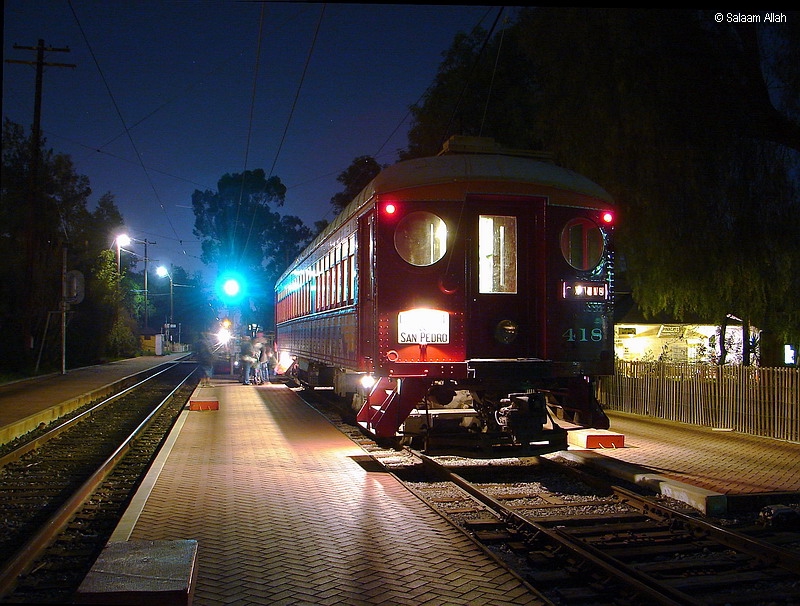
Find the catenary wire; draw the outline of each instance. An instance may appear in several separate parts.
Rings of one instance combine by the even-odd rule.
[[[308,69],[318,37],[325,11],[325,5],[323,3],[313,38],[308,52],[303,70],[284,129],[265,183],[265,188],[269,183],[269,179],[273,176],[273,172],[287,135],[289,127],[291,123]],[[249,241],[254,228],[256,213],[253,212],[245,246],[242,250],[246,250]],[[244,188],[244,179],[241,184]],[[262,7],[262,18],[263,16],[263,5]],[[259,45],[261,36],[259,34]],[[253,111],[251,106],[251,117]]]
[[[106,89],[109,95],[111,101],[123,127],[136,156],[156,199],[169,225],[177,240],[181,240],[162,202],[148,171],[143,162],[135,142],[122,114],[118,104],[110,87],[94,51],[75,10],[73,5],[72,0],[68,0],[69,6],[84,41]],[[187,255],[186,250],[182,247],[182,254]]]

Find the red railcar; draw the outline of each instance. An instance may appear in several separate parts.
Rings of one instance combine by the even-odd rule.
[[[359,423],[377,438],[418,437],[443,443],[464,438],[492,446],[513,444],[541,452],[566,448],[566,429],[577,426],[608,428],[608,420],[594,397],[593,378],[613,372],[613,257],[610,245],[614,209],[610,195],[595,183],[538,155],[503,149],[488,139],[452,138],[438,156],[402,162],[383,170],[290,266],[276,284],[276,338],[279,351],[294,361],[288,372],[308,386],[331,386],[351,398]]]

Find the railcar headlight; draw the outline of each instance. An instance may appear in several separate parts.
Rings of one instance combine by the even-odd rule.
[[[284,374],[295,362],[295,358],[287,351],[280,351],[277,358],[277,362],[275,368],[276,374]]]
[[[376,381],[375,377],[370,374],[366,374],[361,377],[360,382],[361,386],[366,389],[371,389],[375,385]]]
[[[510,320],[501,320],[496,326],[494,332],[494,336],[497,341],[502,344],[509,344],[516,340],[518,333],[518,325],[514,322]]]

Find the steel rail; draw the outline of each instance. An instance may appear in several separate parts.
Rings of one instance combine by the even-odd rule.
[[[797,553],[758,539],[717,526],[708,522],[669,508],[657,505],[622,487],[614,487],[615,491],[629,500],[630,504],[646,514],[680,521],[684,526],[693,530],[696,537],[701,533],[726,546],[740,551],[744,551],[755,558],[798,575],[800,575],[800,557]]]
[[[5,597],[14,587],[19,576],[24,573],[67,525],[72,518],[130,449],[132,444],[150,424],[157,414],[173,398],[175,394],[198,369],[194,369],[162,400],[107,459],[61,507],[42,526],[37,533],[22,546],[8,562],[0,573],[0,597]],[[164,372],[160,370],[136,385],[140,385]]]
[[[418,453],[427,467],[446,477],[469,494],[492,509],[501,517],[511,521],[512,525],[528,528],[534,532],[545,535],[554,543],[568,547],[572,552],[590,562],[610,576],[617,579],[643,596],[647,596],[657,603],[666,606],[682,606],[691,605],[702,606],[700,602],[687,602],[685,594],[660,585],[654,589],[652,579],[627,566],[615,562],[611,563],[584,548],[578,544],[544,526],[528,520],[523,516],[511,510],[500,501],[484,493],[463,477],[425,455]]]
[[[140,372],[120,380],[116,384],[124,384],[132,377],[147,374],[145,378],[100,401],[84,411],[62,422],[55,421],[59,424],[44,433],[26,442],[0,458],[0,467],[16,461],[29,452],[37,449],[47,442],[78,423],[84,420],[117,398],[136,388],[152,378],[175,367],[183,361],[179,360],[174,362],[169,362],[154,368],[161,369],[151,374],[152,368]]]

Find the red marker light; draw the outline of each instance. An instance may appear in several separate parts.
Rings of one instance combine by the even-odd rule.
[[[611,224],[613,221],[613,214],[610,212],[604,212],[601,216],[603,222],[607,224]]]
[[[385,212],[388,214],[394,214],[396,211],[396,206],[392,203],[387,203],[384,208]]]

